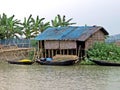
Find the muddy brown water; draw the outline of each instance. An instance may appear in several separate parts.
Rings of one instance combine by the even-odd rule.
[[[64,66],[44,66],[36,64],[30,65],[14,65],[6,63],[0,63],[0,90],[120,90],[120,67],[110,67],[91,65],[82,65]]]

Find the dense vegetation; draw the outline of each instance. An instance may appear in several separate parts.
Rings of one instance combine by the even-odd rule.
[[[9,17],[4,13],[1,15],[0,16],[0,39],[18,38],[22,37],[23,35],[26,38],[34,38],[34,37],[42,32],[49,27],[53,27],[68,26],[76,23],[71,23],[69,22],[73,19],[71,18],[67,20],[66,19],[65,15],[61,16],[59,14],[56,16],[55,17],[53,20],[47,22],[43,21],[45,20],[45,18],[41,18],[38,16],[35,18],[34,19],[32,15],[30,15],[27,19],[25,16],[23,21],[16,19],[15,20],[15,15],[13,15]]]
[[[94,47],[90,49],[87,51],[87,53],[89,57],[90,58],[100,60],[104,60],[117,62],[120,61],[120,47],[115,45],[116,44],[110,43],[112,44],[104,43],[96,43],[92,46]]]

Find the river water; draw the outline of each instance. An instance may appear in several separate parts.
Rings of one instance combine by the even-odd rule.
[[[0,63],[0,90],[120,90],[120,67],[110,67],[91,65],[82,65],[64,66],[48,66],[35,64],[31,65],[14,65],[6,63]]]

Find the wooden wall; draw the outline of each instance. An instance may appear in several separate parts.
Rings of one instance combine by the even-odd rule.
[[[105,38],[105,37],[104,33],[100,30],[98,31],[92,35],[91,36],[90,38],[85,41],[85,50],[87,50],[92,47],[92,45],[96,42],[104,42]]]
[[[52,41],[44,41],[45,49],[74,49],[78,46],[76,46],[76,41],[71,41],[65,40],[67,41],[64,40],[60,41],[56,41],[50,40]]]
[[[77,47],[77,45],[76,41],[39,41],[39,46],[38,44],[39,48],[38,46],[39,50],[39,53],[40,51],[39,56],[40,57],[52,57],[58,54],[65,55],[77,55],[77,56],[81,54],[78,54],[80,49],[82,48]]]

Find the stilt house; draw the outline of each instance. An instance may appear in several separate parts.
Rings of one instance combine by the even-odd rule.
[[[34,39],[39,41],[38,46],[38,48],[41,54],[40,53],[40,57],[52,57],[56,55],[56,54],[69,55],[76,55],[80,57],[84,55],[85,55],[85,50],[87,50],[92,47],[92,45],[96,42],[104,42],[106,34],[107,36],[108,34],[108,33],[103,27],[99,26],[70,26],[66,27],[52,27],[47,29],[42,33]]]

